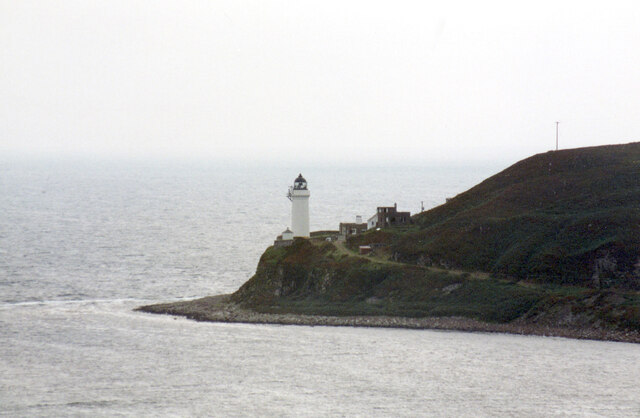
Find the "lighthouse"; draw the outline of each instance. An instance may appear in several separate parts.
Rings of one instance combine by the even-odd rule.
[[[291,224],[294,237],[303,237],[307,238],[310,236],[309,219],[309,201],[310,193],[307,187],[307,183],[302,174],[300,174],[295,180],[293,186],[290,187],[287,196],[292,202],[292,224]]]

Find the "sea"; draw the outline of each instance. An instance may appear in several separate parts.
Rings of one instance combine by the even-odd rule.
[[[451,166],[427,164],[414,166],[254,164],[196,161],[5,159],[0,162],[0,417],[125,416],[279,416],[378,416],[513,417],[586,416],[625,417],[640,416],[640,345],[548,337],[446,331],[208,323],[195,322],[183,318],[134,312],[135,306],[232,292],[253,275],[260,255],[290,223],[290,203],[286,196],[287,188],[301,172],[310,188],[310,217],[312,230],[336,230],[339,222],[353,222],[358,214],[365,220],[380,206],[398,205],[399,210],[415,212],[437,206],[507,166],[496,163]]]

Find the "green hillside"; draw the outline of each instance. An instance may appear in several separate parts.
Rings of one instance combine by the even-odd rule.
[[[504,280],[480,279],[467,273],[441,271],[396,263],[384,263],[375,259],[341,254],[333,244],[319,241],[297,240],[294,246],[283,248],[269,248],[261,258],[256,274],[233,295],[236,301],[263,312],[292,312],[321,315],[383,315],[416,317],[435,316],[466,316],[489,321],[506,322],[518,318],[530,310],[544,295],[544,291],[521,286]]]
[[[563,284],[640,289],[640,142],[623,145],[593,147],[544,153],[523,160],[436,208],[415,216],[413,228],[389,229],[360,237],[350,242],[351,247],[372,242],[388,243],[387,251],[397,260],[413,264],[489,272],[500,276]]]

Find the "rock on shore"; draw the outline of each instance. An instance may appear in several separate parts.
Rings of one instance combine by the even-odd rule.
[[[490,323],[462,317],[433,317],[419,318],[384,316],[334,316],[268,313],[262,313],[243,308],[231,301],[231,295],[217,295],[189,301],[166,303],[143,306],[135,309],[142,312],[182,316],[199,321],[237,323],[271,324],[317,326],[347,326],[446,330],[473,332],[490,332],[529,335],[565,337],[570,338],[615,341],[621,342],[640,343],[640,333],[636,331],[623,331],[588,328],[577,329],[530,324],[504,323]]]

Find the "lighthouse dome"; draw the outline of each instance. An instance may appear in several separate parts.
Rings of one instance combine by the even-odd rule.
[[[306,190],[307,188],[307,183],[306,179],[301,175],[303,174],[299,174],[299,176],[295,179],[294,184],[294,189],[297,190]]]

